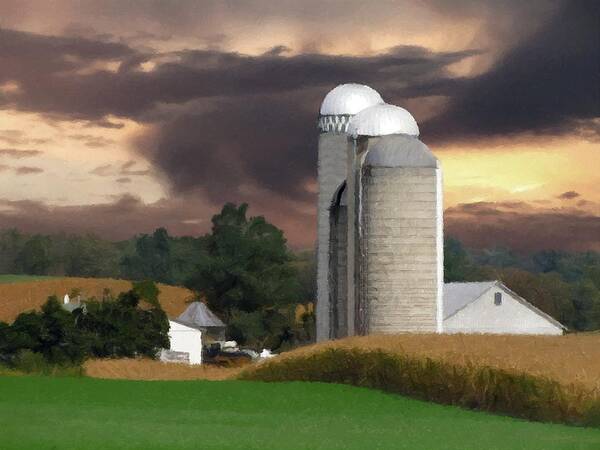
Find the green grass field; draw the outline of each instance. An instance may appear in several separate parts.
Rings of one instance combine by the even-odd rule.
[[[600,430],[528,422],[421,402],[366,389],[319,383],[269,383],[234,381],[219,382],[199,381],[154,382],[103,380],[84,378],[20,377],[0,376],[0,448],[5,449],[218,449],[414,449],[487,449],[560,449],[600,449]]]
[[[0,274],[0,284],[7,283],[28,282],[40,280],[52,279],[56,277],[47,276],[23,275]]]

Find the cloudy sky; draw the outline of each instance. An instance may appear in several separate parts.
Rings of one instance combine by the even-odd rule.
[[[164,226],[173,234],[201,234],[210,228],[210,217],[226,202],[249,202],[252,214],[261,214],[284,229],[294,248],[312,247],[315,237],[316,118],[322,97],[338,83],[355,82],[371,85],[387,100],[411,111],[421,126],[421,137],[442,161],[445,174],[446,231],[473,246],[507,246],[523,251],[551,248],[573,250],[600,249],[600,8],[595,1],[452,0],[394,1],[261,0],[231,1],[88,0],[68,1],[1,0],[0,5],[0,228],[15,226],[29,232],[90,231],[115,240]]]

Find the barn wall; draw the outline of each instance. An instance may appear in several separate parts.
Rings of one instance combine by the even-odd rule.
[[[528,334],[561,335],[563,330],[552,323],[515,299],[512,295],[500,288],[492,288],[485,293],[477,300],[444,321],[444,331],[448,333],[482,333],[505,334]],[[502,303],[499,307],[494,304],[494,295],[497,291],[502,293]]]
[[[440,184],[437,179],[441,174],[439,169],[431,167],[367,167],[363,176],[363,229],[366,258],[362,269],[365,276],[365,292],[367,306],[368,333],[425,332],[439,332],[439,304],[441,291],[439,248],[440,217],[441,209],[438,204]]]
[[[169,320],[169,327],[170,350],[189,353],[189,360],[190,364],[202,364],[202,335],[201,331],[195,329]]]
[[[331,331],[330,318],[330,310],[331,310],[328,275],[329,271],[330,207],[336,190],[346,177],[347,134],[328,132],[319,135],[318,163],[318,182],[319,186],[317,224],[317,287],[316,326],[317,342],[329,339]]]

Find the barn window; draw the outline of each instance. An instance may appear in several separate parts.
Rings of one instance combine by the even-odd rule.
[[[502,303],[502,293],[500,292],[496,292],[494,296],[494,303],[496,306],[500,306]]]

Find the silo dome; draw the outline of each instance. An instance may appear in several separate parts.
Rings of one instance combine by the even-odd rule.
[[[366,108],[379,104],[383,104],[384,102],[379,93],[370,87],[365,85],[351,83],[339,85],[329,92],[325,97],[321,105],[320,112],[320,116],[331,115],[353,115],[358,113]]]
[[[365,136],[382,136],[396,134],[404,134],[412,136],[419,136],[419,128],[413,116],[405,109],[394,105],[384,104],[378,104],[365,109],[354,116],[350,121],[347,132],[349,135],[356,136],[360,135]]]

